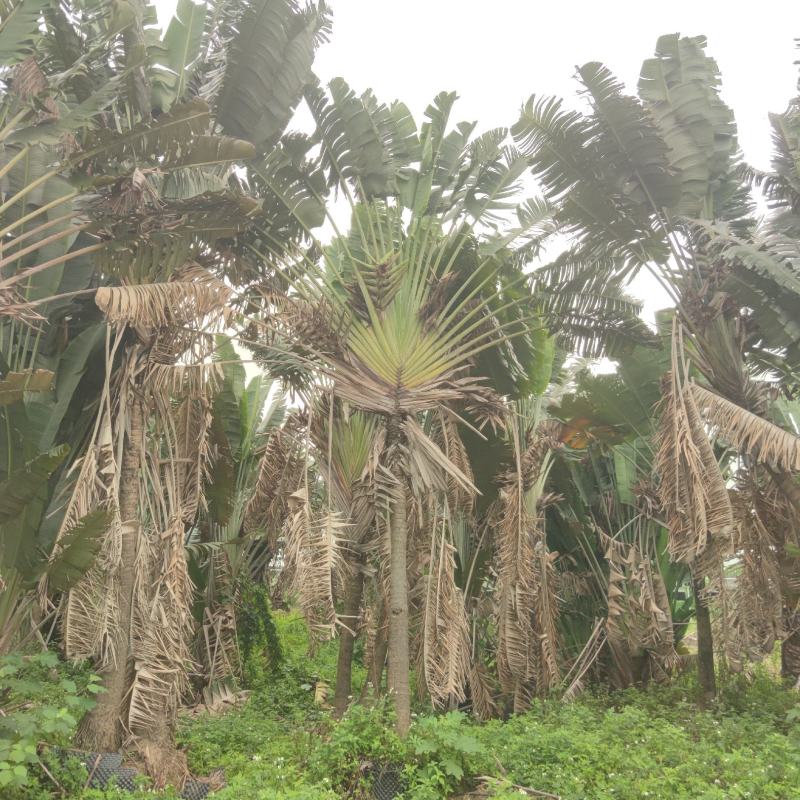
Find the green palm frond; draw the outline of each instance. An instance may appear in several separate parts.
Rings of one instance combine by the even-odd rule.
[[[398,170],[414,158],[417,149],[416,128],[406,108],[400,104],[389,106],[379,102],[370,90],[358,96],[342,78],[335,78],[328,86],[327,94],[320,86],[309,87],[306,92],[306,98],[317,126],[317,134],[322,145],[323,156],[331,185],[343,182],[351,184],[358,195],[365,199],[389,196],[397,191],[396,177]]]
[[[161,40],[148,48],[148,59],[152,65],[150,80],[153,96],[153,106],[163,111],[169,111],[173,104],[183,97],[197,67],[203,42],[206,16],[208,9],[206,5],[197,3],[192,0],[179,0],[174,14]]]
[[[681,199],[674,209],[679,214],[710,219],[726,216],[725,205],[739,186],[734,172],[737,147],[735,122],[732,112],[719,97],[720,76],[716,62],[705,54],[706,37],[682,37],[677,33],[658,38],[655,57],[644,62],[639,83],[639,93],[668,149],[667,157],[680,182]]]
[[[650,116],[636,98],[625,94],[623,85],[601,64],[594,62],[579,68],[578,74],[594,112],[589,133],[598,169],[608,176],[609,183],[616,183],[618,193],[625,196],[630,204],[656,210],[675,207],[680,195],[679,184],[669,160],[668,147],[651,121]]]
[[[13,66],[35,53],[38,43],[42,36],[41,18],[44,11],[50,4],[49,0],[1,0],[0,5],[0,62],[5,66]]]
[[[742,167],[740,172],[746,183],[759,189],[768,203],[771,213],[768,223],[771,229],[796,238],[800,235],[800,142],[800,101],[796,99],[791,102],[787,111],[782,114],[770,114],[773,145],[772,170],[767,172],[748,167]]]
[[[614,259],[586,261],[568,250],[553,262],[533,272],[531,278],[531,291],[541,318],[565,350],[587,357],[615,357],[625,350],[640,345],[657,346],[658,340],[641,318],[642,303],[625,294],[620,281],[624,271]]]
[[[557,226],[554,220],[556,208],[546,200],[541,198],[530,198],[515,209],[517,224],[511,226],[487,237],[480,244],[480,254],[485,255],[493,255],[513,244],[515,258],[523,263],[528,263],[536,257],[549,237],[556,233]]]
[[[317,46],[326,36],[330,27],[329,14],[324,2],[301,9],[296,0],[253,0],[247,3],[237,24],[238,34],[232,39],[226,61],[224,79],[217,106],[217,120],[227,134],[253,142],[260,149],[277,139],[289,121],[311,76],[311,67]]]
[[[617,183],[615,173],[603,171],[602,158],[610,152],[615,152],[619,161],[624,157],[620,148],[603,133],[597,122],[576,112],[565,110],[559,99],[531,97],[523,108],[521,117],[511,131],[521,151],[530,159],[531,168],[542,184],[547,198],[559,208],[556,218],[565,233],[571,234],[590,258],[620,257],[628,270],[634,271],[651,260],[664,261],[667,255],[666,245],[651,223],[650,211],[631,201]]]
[[[800,253],[797,240],[780,232],[765,231],[761,234],[744,239],[738,236],[727,226],[721,223],[715,225],[696,223],[693,227],[696,236],[702,241],[710,256],[726,266],[725,287],[742,305],[747,307],[752,329],[751,345],[773,350],[772,366],[791,374],[800,367]]]

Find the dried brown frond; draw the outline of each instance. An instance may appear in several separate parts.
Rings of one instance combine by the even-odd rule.
[[[728,491],[698,411],[693,392],[681,383],[678,355],[679,338],[676,334],[673,338],[673,368],[665,382],[664,396],[658,412],[659,424],[656,440],[655,469],[659,477],[658,491],[669,531],[670,554],[677,561],[690,562],[701,554],[708,545],[709,537],[729,538],[733,526],[733,517]]]
[[[336,355],[342,352],[342,344],[340,326],[334,316],[333,309],[325,302],[312,303],[300,296],[275,298],[276,309],[267,322],[267,331],[273,330],[316,355]]]
[[[177,495],[181,499],[180,506],[183,521],[188,524],[194,521],[199,510],[207,507],[203,488],[209,479],[211,459],[209,448],[209,432],[212,420],[210,404],[208,398],[185,396],[174,410],[174,432],[176,440],[174,446],[174,465],[176,484],[175,490]]]
[[[508,407],[503,397],[490,387],[476,385],[471,387],[466,399],[465,409],[476,421],[480,429],[490,427],[492,431],[505,430],[508,414]]]
[[[25,301],[16,291],[12,286],[4,287],[0,285],[0,318],[7,317],[21,322],[27,325],[35,326],[39,323],[43,322],[46,318],[37,312],[34,306]]]
[[[445,522],[442,518],[438,534],[433,537],[427,577],[427,590],[424,609],[423,656],[424,673],[427,689],[434,706],[443,706],[451,701],[462,702],[465,698],[465,688],[470,668],[470,635],[463,594],[455,583],[455,569],[454,548],[447,538]]]
[[[62,622],[62,633],[66,655],[70,658],[80,660],[92,658],[100,665],[115,663],[113,632],[117,625],[119,606],[117,592],[119,571],[123,568],[121,561],[122,522],[115,513],[97,556],[90,569],[68,594]],[[96,441],[88,447],[84,456],[73,466],[75,481],[71,484],[63,519],[56,542],[85,515],[96,508],[108,508],[117,511],[116,485],[118,473],[114,452],[111,425],[105,414],[99,426]]]
[[[167,395],[190,397],[194,398],[209,397],[218,389],[223,376],[222,365],[217,362],[185,363],[173,363],[158,361],[149,364],[148,368],[147,381],[152,392]]]
[[[248,533],[264,531],[270,549],[274,550],[277,538],[289,513],[290,497],[301,483],[306,461],[301,446],[305,421],[299,414],[291,414],[281,428],[272,432],[265,446],[259,462],[257,478],[252,496],[245,509],[244,528]]]
[[[595,581],[593,573],[589,572],[580,572],[571,567],[567,569],[561,569],[558,574],[558,579],[559,595],[564,602],[574,599],[591,595]]]
[[[757,661],[773,653],[775,642],[783,636],[783,602],[781,572],[775,541],[775,535],[768,527],[769,517],[764,515],[766,505],[754,474],[743,473],[739,478],[737,490],[734,494],[734,508],[736,519],[733,544],[739,567],[735,585],[730,592],[729,636],[733,637],[736,662],[733,666],[741,666],[744,660]]]
[[[144,525],[141,532],[138,562],[141,576],[133,610],[132,635],[135,664],[127,724],[133,735],[148,739],[152,728],[160,718],[172,719],[180,701],[188,690],[188,674],[195,668],[189,643],[193,640],[195,624],[192,612],[194,589],[189,575],[184,543],[186,526],[194,521],[199,507],[204,503],[202,487],[207,477],[209,458],[207,434],[211,420],[209,397],[186,395],[175,400],[158,391],[152,395],[153,427],[146,452],[145,467],[140,476],[140,494]]]
[[[712,435],[719,437],[734,447],[739,453],[748,455],[776,469],[789,472],[800,472],[800,438],[758,415],[695,383],[691,383],[691,390],[704,418],[712,428]]]
[[[619,663],[634,656],[647,656],[650,675],[657,678],[665,676],[675,665],[677,657],[674,647],[674,634],[669,599],[660,573],[635,545],[618,541],[598,530],[609,568],[607,590],[607,616],[605,627],[609,643],[623,674],[631,673],[630,665]]]
[[[47,88],[47,81],[34,56],[29,56],[13,68],[11,83],[11,90],[22,99],[31,99]]]
[[[164,530],[154,530],[148,538],[142,540],[139,550],[140,572],[146,578],[139,583],[132,624],[133,648],[135,655],[135,668],[131,688],[127,725],[133,735],[147,738],[157,721],[165,718],[173,719],[180,700],[188,688],[188,675],[193,666],[189,645],[194,629],[191,608],[193,589],[186,564],[182,515],[178,514]]]
[[[465,474],[436,444],[424,431],[417,421],[412,417],[407,417],[401,424],[406,443],[405,459],[412,487],[412,493],[418,497],[423,497],[432,492],[446,492],[451,481],[463,492],[473,494],[478,492],[469,475]]]
[[[436,415],[432,439],[446,457],[466,478],[470,484],[474,486],[474,477],[469,457],[458,430],[458,426],[453,418],[440,409]],[[472,512],[474,504],[474,493],[465,490],[462,484],[451,475],[447,474],[447,499],[449,507],[452,513],[458,512],[468,515]]]
[[[601,619],[596,621],[592,633],[578,656],[573,663],[563,682],[564,690],[561,696],[562,701],[570,702],[582,692],[587,674],[602,652],[606,637],[606,621]]]
[[[553,446],[552,427],[546,423],[534,430],[524,453],[517,453],[516,469],[505,476],[493,518],[497,562],[498,628],[497,666],[502,690],[514,698],[514,711],[525,710],[533,693],[544,694],[560,682],[560,672],[557,624],[558,606],[556,591],[555,554],[548,551],[544,528],[544,516],[539,504],[544,492],[544,482],[549,466],[549,455]],[[516,422],[512,421],[512,431],[516,429]]]
[[[473,714],[480,720],[487,720],[497,716],[498,708],[494,698],[493,686],[488,672],[483,664],[474,661],[469,664],[468,682]]]
[[[107,209],[110,213],[121,217],[135,216],[143,213],[146,209],[162,205],[159,193],[149,177],[155,170],[143,170],[136,168],[132,173],[117,180],[112,189],[105,198]]]
[[[299,604],[308,624],[312,639],[318,640],[330,638],[335,635],[336,621],[336,610],[334,600],[334,578],[341,568],[342,555],[341,544],[346,523],[335,513],[328,511],[316,515],[311,509],[304,488],[291,495],[295,508],[286,525],[286,562],[293,575],[292,592],[298,596]]]
[[[148,330],[186,325],[200,322],[209,315],[224,316],[231,294],[231,289],[199,267],[182,271],[179,279],[158,283],[98,288],[94,301],[110,322],[118,324],[128,324]]]
[[[205,607],[202,628],[202,650],[201,657],[203,668],[203,681],[205,686],[211,688],[219,684],[224,684],[239,674],[240,666],[240,658],[236,633],[236,613],[232,603],[224,602]]]
[[[327,364],[320,367],[320,371],[336,383],[336,396],[362,410],[390,416],[397,415],[413,415],[448,403],[461,404],[478,415],[482,408],[487,416],[498,415],[493,424],[500,425],[505,416],[505,407],[502,403],[502,398],[483,384],[483,378],[464,375],[464,367],[458,367],[444,373],[431,380],[412,386],[396,382],[389,382],[375,373],[352,354],[348,360],[336,357],[326,358]]]
[[[36,123],[59,118],[59,109],[53,98],[47,95],[48,81],[38,64],[34,56],[29,56],[13,68],[11,80],[11,91],[21,99],[27,101],[36,98],[37,102],[36,106],[37,110]]]

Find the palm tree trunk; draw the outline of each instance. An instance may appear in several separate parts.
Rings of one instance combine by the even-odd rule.
[[[781,650],[781,676],[790,679],[800,689],[800,608],[792,609],[784,608],[784,627],[790,633],[783,639]]]
[[[105,691],[98,695],[96,706],[82,721],[78,737],[80,742],[96,751],[107,752],[118,750],[122,746],[125,732],[123,722],[132,672],[131,632],[135,582],[135,567],[139,535],[138,513],[144,415],[143,403],[134,390],[131,394],[127,435],[119,474],[119,508],[121,524],[121,556],[118,577],[119,583],[117,599],[119,607],[118,623],[113,635],[114,660],[99,671]]]
[[[783,677],[791,679],[796,682],[800,681],[800,601],[795,591],[789,587],[795,582],[786,578],[795,578],[797,559],[788,558],[784,548],[779,547],[780,566],[782,577],[783,623],[786,634],[781,643],[781,673]],[[791,474],[771,469],[769,471],[772,479],[784,496],[794,508],[796,518],[800,520],[800,487]],[[775,531],[781,541],[787,538],[784,532]]]
[[[409,645],[409,626],[407,564],[407,541],[408,537],[407,518],[407,483],[401,471],[397,470],[394,474],[398,481],[391,513],[390,530],[390,580],[388,658],[388,688],[393,697],[396,713],[396,725],[398,734],[404,736],[410,728]]]
[[[177,749],[175,744],[174,727],[174,716],[165,708],[145,736],[138,739],[136,748],[143,759],[146,773],[153,781],[154,788],[160,789],[168,786],[181,787],[188,774],[187,760],[185,753]]]
[[[693,576],[693,583],[697,629],[697,642],[698,652],[697,656],[698,672],[698,678],[702,692],[702,700],[704,704],[716,697],[716,686],[714,661],[713,638],[710,613],[704,594],[705,584],[703,577]]]
[[[346,580],[343,602],[343,616],[347,627],[343,629],[340,637],[338,654],[334,703],[334,713],[336,717],[341,717],[348,707],[352,693],[352,666],[353,654],[356,637],[355,631],[358,620],[363,590],[363,575],[360,558],[352,574]]]
[[[380,624],[376,632],[371,661],[368,668],[368,674],[360,692],[359,701],[362,704],[366,703],[371,688],[374,699],[382,694],[382,679],[386,660],[388,645],[388,635],[382,603],[379,603],[379,610],[378,615]]]

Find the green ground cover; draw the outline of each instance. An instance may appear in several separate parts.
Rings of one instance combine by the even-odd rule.
[[[769,674],[723,677],[719,701],[704,712],[697,709],[693,676],[686,674],[670,685],[618,693],[590,692],[570,704],[539,702],[526,714],[479,725],[461,713],[431,715],[420,708],[407,741],[396,738],[389,711],[381,704],[371,708],[355,706],[340,723],[332,721],[328,708],[315,702],[315,688],[320,681],[332,683],[335,666],[335,643],[324,645],[309,659],[304,621],[294,613],[275,613],[274,617],[283,660],[272,666],[264,666],[263,649],[253,648],[249,670],[252,692],[241,706],[222,714],[195,714],[182,717],[179,735],[193,771],[201,776],[224,768],[228,786],[215,794],[217,800],[319,800],[342,797],[368,797],[375,768],[386,763],[400,765],[409,800],[432,800],[463,795],[479,783],[478,776],[492,776],[488,785],[495,798],[521,797],[515,783],[570,800],[636,800],[650,798],[793,800],[800,797],[800,698]],[[30,742],[65,743],[94,685],[90,675],[59,665],[49,655],[19,669],[20,662],[9,661],[3,672],[3,704],[28,723],[15,740],[13,714],[0,721],[0,776],[23,765],[29,777],[24,785],[10,777],[1,792],[9,800],[40,800],[60,795],[51,780],[31,756]],[[66,797],[84,800],[138,800],[174,797],[170,792],[153,793],[144,786],[138,796],[113,790],[81,790],[81,768],[75,763],[62,780]],[[55,774],[55,765],[47,758],[44,765]],[[356,684],[364,677],[359,667]]]

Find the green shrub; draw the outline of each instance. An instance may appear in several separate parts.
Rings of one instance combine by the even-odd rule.
[[[386,703],[379,703],[372,707],[353,705],[340,721],[331,727],[329,735],[317,745],[309,761],[309,773],[312,778],[329,786],[336,792],[355,797],[367,796],[375,771],[386,765],[404,765],[407,755],[407,745],[395,734],[393,713]]]
[[[454,712],[443,715],[423,717],[415,722],[409,736],[409,744],[414,760],[406,769],[414,800],[425,800],[446,797],[464,785],[465,778],[487,772],[489,768],[486,758],[486,750],[475,736],[468,719],[464,714]]]
[[[280,640],[270,607],[268,587],[245,579],[241,586],[241,594],[237,618],[237,631],[243,666],[243,675],[246,686],[262,686],[270,675],[275,675],[283,662],[283,652]]]
[[[48,774],[58,773],[58,780],[66,789],[74,784],[80,786],[86,773],[72,760],[63,766],[49,748],[53,746],[68,746],[80,719],[94,704],[92,696],[101,690],[98,677],[82,668],[65,664],[53,652],[44,652],[30,655],[12,654],[0,658],[0,704],[5,712],[0,717],[0,789],[3,798],[10,800],[48,797],[51,789],[57,788]]]

